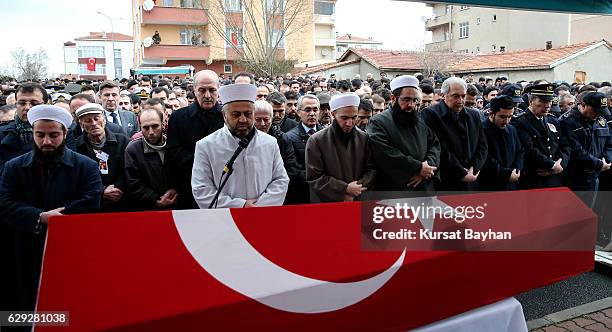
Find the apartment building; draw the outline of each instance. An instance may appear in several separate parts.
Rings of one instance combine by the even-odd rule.
[[[266,13],[266,9],[260,6],[272,6],[284,4],[275,0],[267,0],[263,2],[252,0],[224,0],[223,11],[218,10],[217,3],[211,0],[132,0],[132,6],[134,34],[134,61],[137,67],[163,66],[170,67],[185,65],[193,66],[195,70],[210,69],[219,73],[234,74],[241,70],[239,61],[240,56],[227,41],[231,41],[240,48],[245,47],[255,32],[249,26],[243,6],[257,6],[253,13]],[[335,37],[335,0],[306,0],[297,22],[304,22],[295,27],[294,31],[281,39],[277,51],[279,57],[310,65],[334,61]],[[260,24],[264,17],[256,17]],[[218,33],[225,30],[225,38]],[[287,18],[281,17],[283,23],[287,23]]]
[[[63,44],[64,58],[64,75],[78,75],[79,79],[101,80],[126,78],[130,76],[130,70],[133,66],[133,40],[132,36],[119,33],[95,32],[90,32],[89,35],[75,38],[74,41],[68,41]],[[91,58],[95,59],[95,70],[90,70],[87,65]]]
[[[376,50],[383,49],[383,42],[374,40],[371,36],[366,38],[352,35],[353,34],[347,34],[345,35],[336,37],[336,59],[339,59],[349,48],[364,49],[369,49]]]

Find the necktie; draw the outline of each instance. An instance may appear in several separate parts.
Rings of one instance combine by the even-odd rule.
[[[111,112],[112,122],[116,124],[118,124],[118,121],[117,116],[115,112]]]
[[[310,129],[308,132],[309,136],[312,136],[315,132],[315,130],[314,129]]]

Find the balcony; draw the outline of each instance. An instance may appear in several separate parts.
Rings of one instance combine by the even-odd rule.
[[[450,43],[447,39],[446,41],[430,42],[432,43],[425,44],[425,51],[428,52],[449,51],[450,51]]]
[[[144,59],[150,60],[153,59],[178,60],[205,60],[209,58],[210,54],[210,46],[202,45],[197,46],[187,45],[176,45],[162,44],[160,45],[154,45],[144,48]]]
[[[425,27],[427,31],[430,31],[439,26],[446,25],[450,24],[449,23],[449,15],[441,15],[443,16],[438,16],[434,18],[428,19],[425,23]]]
[[[327,25],[335,25],[335,15],[319,15],[315,14],[314,17],[314,21],[316,24]]]
[[[336,39],[334,38],[316,38],[315,41],[315,46],[324,46],[335,47],[336,45]]]
[[[188,25],[192,26],[197,25],[208,25],[208,14],[206,9],[196,8],[165,7],[156,6],[150,11],[142,10],[142,20],[143,24],[177,25]]]

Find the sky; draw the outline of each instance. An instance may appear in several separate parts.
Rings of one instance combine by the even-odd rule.
[[[2,39],[4,47],[0,48],[0,70],[11,66],[11,51],[17,48],[23,48],[30,53],[42,47],[48,54],[49,60],[47,67],[51,77],[63,72],[63,43],[78,37],[88,35],[90,31],[111,31],[110,19],[96,13],[100,11],[113,19],[114,32],[133,35],[131,16],[131,0],[107,0],[94,2],[71,0],[22,0],[11,2],[10,15],[5,15],[0,22],[0,31],[4,31]],[[431,17],[431,9],[420,3],[385,0],[338,0],[336,6],[336,30],[341,35],[348,33],[364,38],[371,37],[375,40],[382,41],[384,49],[417,49],[423,46],[425,39],[423,17]]]

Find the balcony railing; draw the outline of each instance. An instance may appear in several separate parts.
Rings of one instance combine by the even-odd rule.
[[[181,25],[208,25],[208,14],[206,9],[198,8],[163,7],[159,6],[155,6],[151,11],[142,10],[142,20],[143,24],[158,24]]]
[[[191,45],[163,44],[155,45],[144,48],[144,59],[155,59],[178,60],[205,60],[209,58],[210,54],[210,47],[205,45],[192,46]]]

